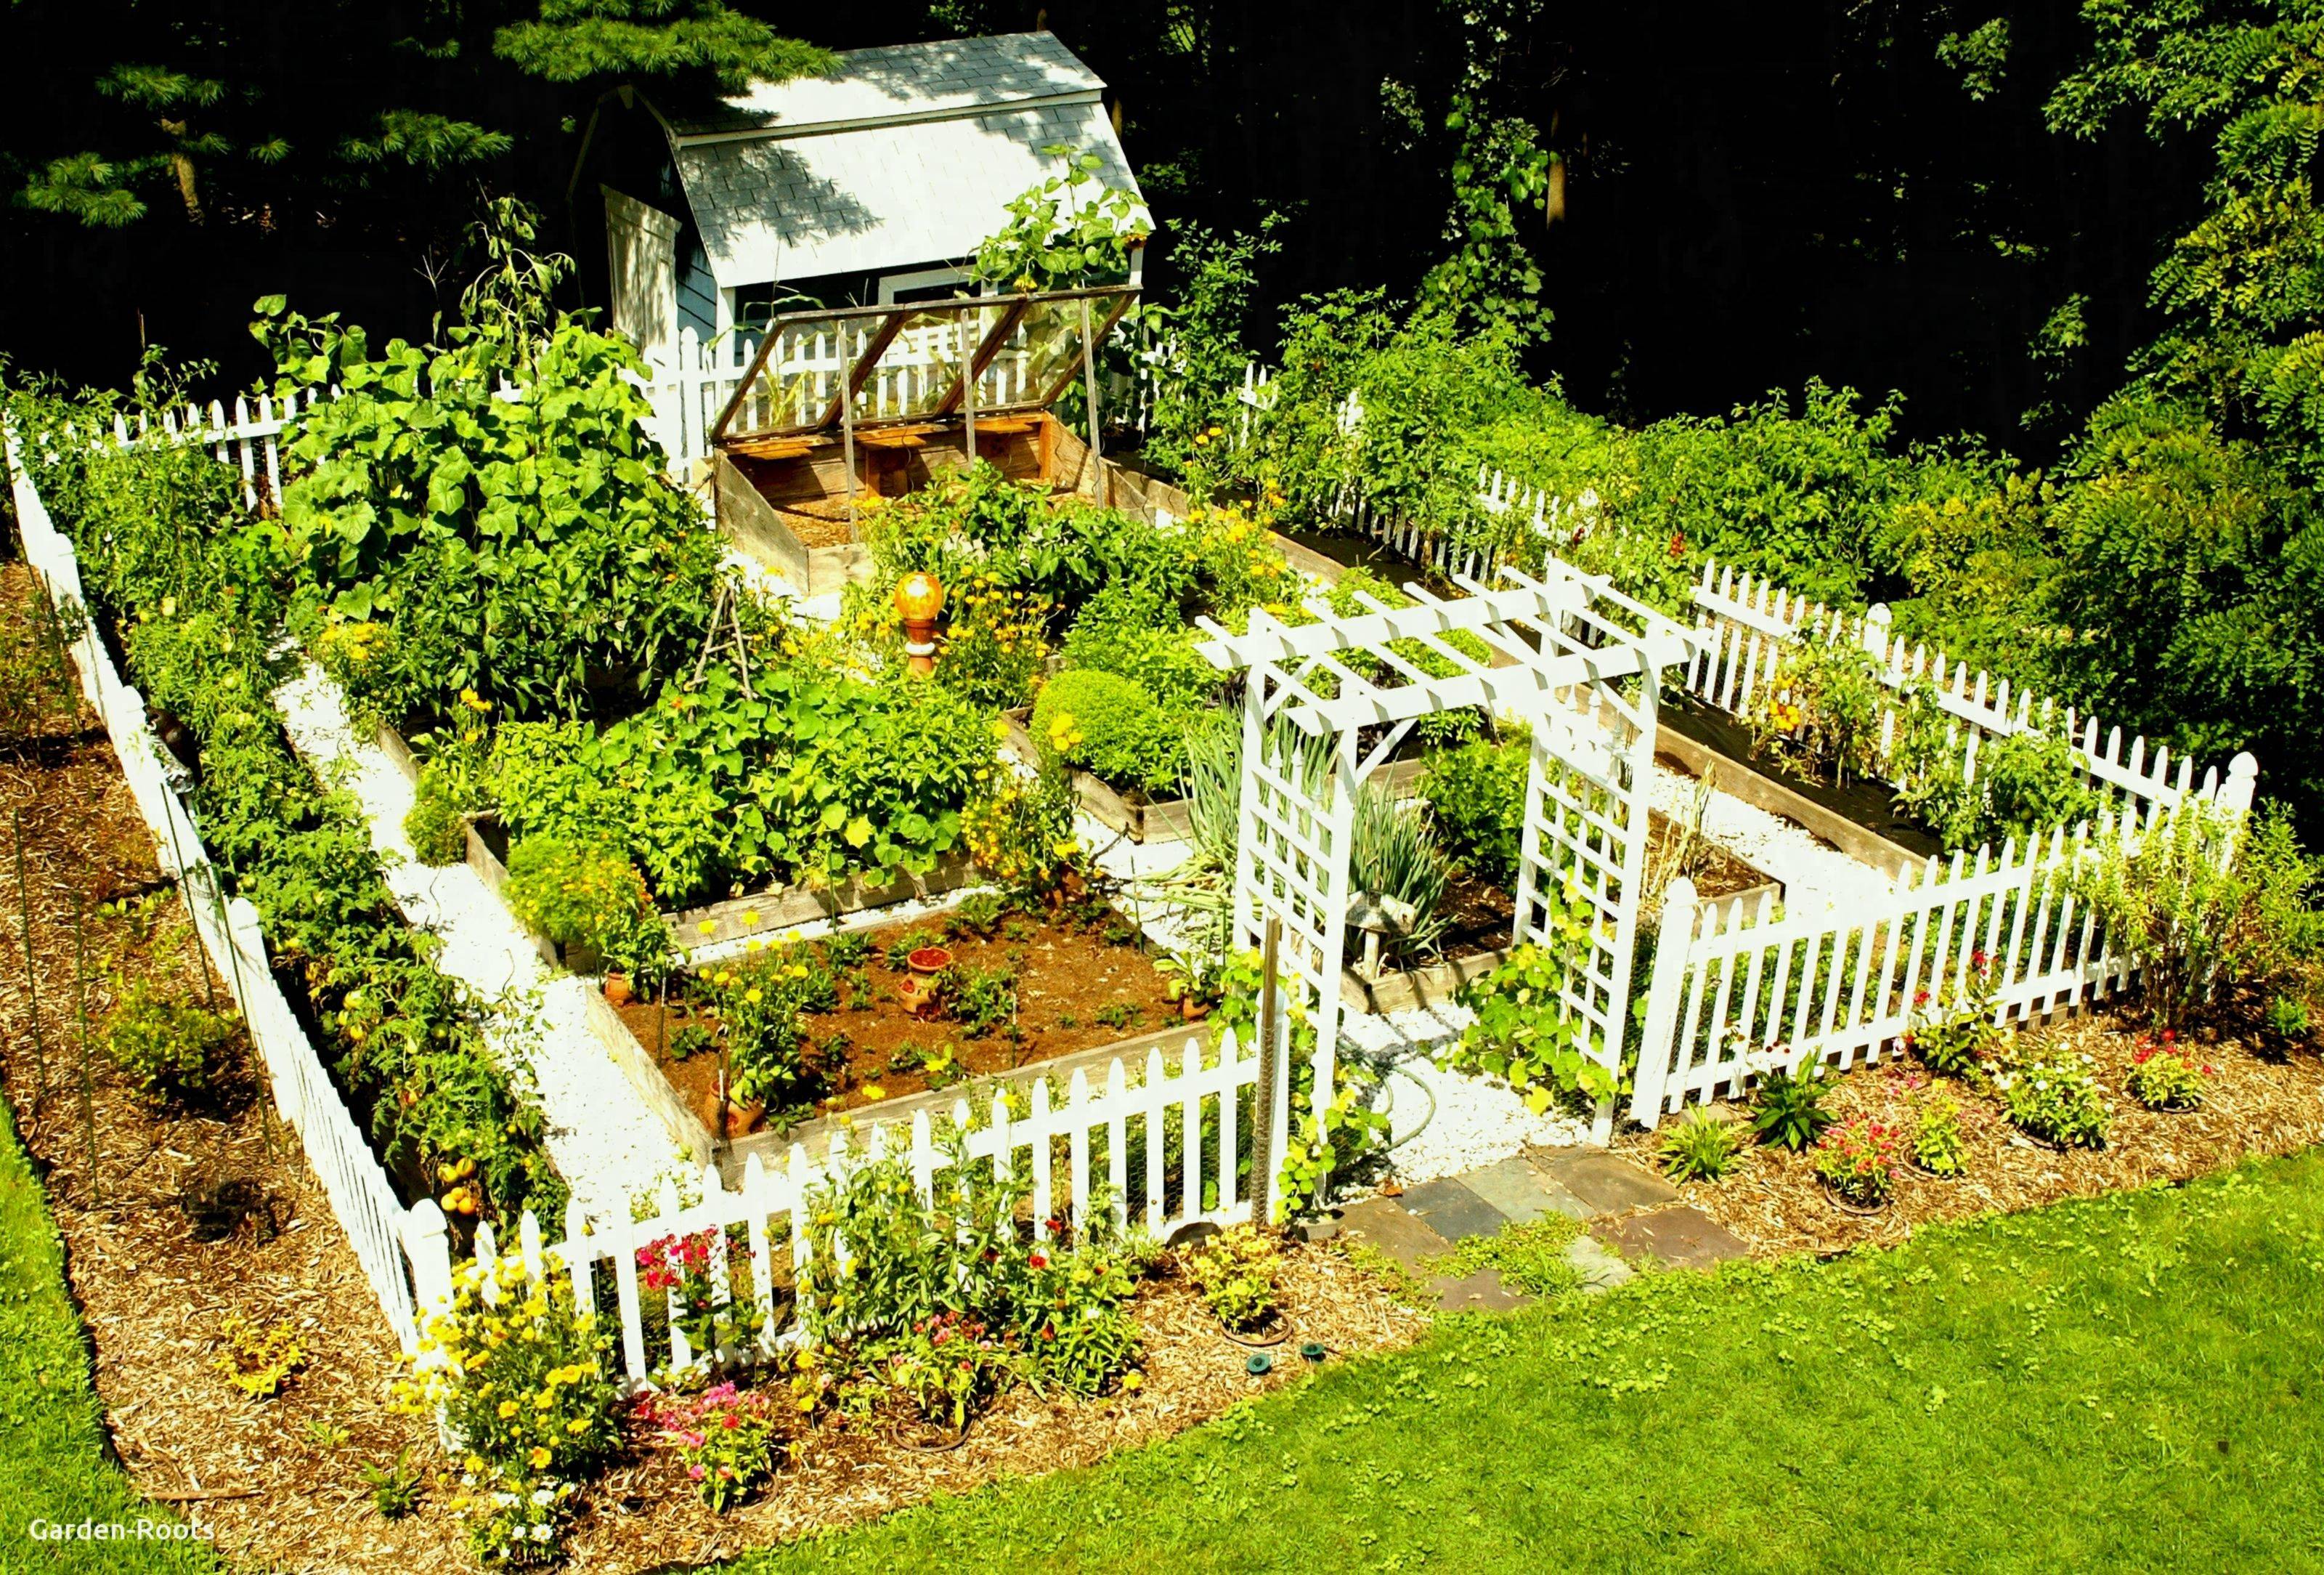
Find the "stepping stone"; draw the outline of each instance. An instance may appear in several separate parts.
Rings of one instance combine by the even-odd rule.
[[[1650,1261],[1675,1268],[1706,1268],[1723,1261],[1749,1255],[1745,1242],[1692,1207],[1676,1207],[1639,1213],[1599,1227],[1594,1233],[1600,1240],[1633,1262]]]
[[[1468,1237],[1498,1236],[1510,1217],[1456,1178],[1443,1178],[1409,1188],[1401,1200],[1406,1209],[1425,1222],[1448,1242]]]
[[[1506,1284],[1497,1271],[1488,1268],[1459,1279],[1440,1277],[1428,1282],[1428,1288],[1436,1294],[1445,1309],[1451,1311],[1502,1311],[1531,1304],[1534,1298]]]
[[[1563,1186],[1550,1179],[1523,1157],[1514,1157],[1458,1177],[1460,1183],[1502,1212],[1512,1223],[1528,1224],[1553,1213],[1579,1220],[1590,1218],[1591,1210]]]
[[[1558,1151],[1534,1151],[1530,1160],[1550,1179],[1588,1207],[1593,1215],[1619,1214],[1632,1209],[1656,1208],[1681,1200],[1681,1194],[1667,1182],[1636,1165],[1598,1149],[1573,1149]]]
[[[1582,1289],[1591,1292],[1602,1292],[1625,1283],[1635,1276],[1636,1270],[1589,1236],[1582,1236],[1568,1246],[1565,1255],[1582,1275]]]
[[[1341,1212],[1340,1222],[1343,1237],[1359,1238],[1378,1248],[1425,1283],[1435,1276],[1425,1262],[1451,1251],[1451,1243],[1393,1199],[1375,1196],[1348,1205]]]

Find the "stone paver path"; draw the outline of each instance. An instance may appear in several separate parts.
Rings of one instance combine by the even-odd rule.
[[[1554,1212],[1583,1222],[1587,1229],[1566,1251],[1588,1291],[1604,1290],[1631,1278],[1639,1267],[1702,1268],[1748,1254],[1743,1241],[1691,1206],[1662,1179],[1625,1160],[1595,1149],[1536,1149],[1464,1174],[1425,1182],[1397,1197],[1371,1196],[1344,1206],[1328,1230],[1369,1244],[1396,1261],[1448,1310],[1506,1310],[1533,1300],[1489,1269],[1459,1279],[1444,1275],[1435,1265],[1462,1239],[1496,1235],[1508,1225],[1530,1223]]]

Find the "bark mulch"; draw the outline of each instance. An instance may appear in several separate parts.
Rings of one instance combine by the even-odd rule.
[[[1748,1243],[1757,1256],[1806,1251],[1826,1255],[1856,1247],[1895,1246],[1923,1223],[2028,1209],[2062,1200],[2180,1181],[2256,1156],[2283,1154],[2324,1139],[2324,1061],[2310,1048],[2286,1052],[2215,1030],[2197,1030],[2181,1046],[2215,1069],[2205,1105],[2190,1112],[2150,1112],[2126,1091],[2126,1076],[2148,1026],[2135,1004],[2070,1016],[2029,1032],[2013,1048],[2023,1056],[2051,1051],[2093,1056],[2097,1080],[2114,1112],[2104,1148],[2058,1151],[2035,1144],[2009,1123],[1996,1099],[1952,1079],[1933,1079],[1914,1061],[1891,1061],[1842,1077],[1824,1106],[1842,1119],[1864,1116],[1909,1127],[1916,1102],[1933,1084],[1959,1101],[1967,1148],[1964,1174],[1946,1181],[1905,1171],[1890,1204],[1877,1214],[1861,1218],[1841,1211],[1814,1176],[1805,1155],[1755,1146],[1722,1181],[1683,1184],[1686,1200]],[[1657,1134],[1632,1133],[1617,1146],[1652,1168]]]

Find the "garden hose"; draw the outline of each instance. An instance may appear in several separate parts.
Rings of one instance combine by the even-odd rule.
[[[1425,1132],[1436,1115],[1437,1106],[1432,1089],[1406,1069],[1400,1061],[1390,1062],[1388,1070],[1389,1073],[1401,1076],[1422,1092],[1428,1101],[1429,1109],[1417,1126],[1405,1135],[1391,1142],[1383,1152],[1391,1153],[1412,1141]]]

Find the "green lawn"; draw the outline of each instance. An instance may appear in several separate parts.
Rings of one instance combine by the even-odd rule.
[[[6,1100],[0,1098],[0,1571],[41,1571],[44,1575],[214,1570],[217,1566],[206,1545],[155,1541],[34,1541],[29,1527],[36,1520],[77,1527],[86,1520],[134,1527],[140,1520],[181,1525],[181,1517],[143,1501],[119,1468],[106,1457],[99,1407],[91,1385],[88,1350],[82,1326],[65,1290],[62,1253],[43,1191],[21,1145]]]
[[[2313,1152],[2193,1184],[1932,1231],[1891,1254],[1649,1278],[1601,1299],[1445,1325],[1410,1353],[1342,1367],[1169,1442],[1082,1470],[941,1501],[840,1536],[752,1554],[730,1568],[737,1575],[807,1569],[992,1570],[2324,1570],[2324,1158]]]

